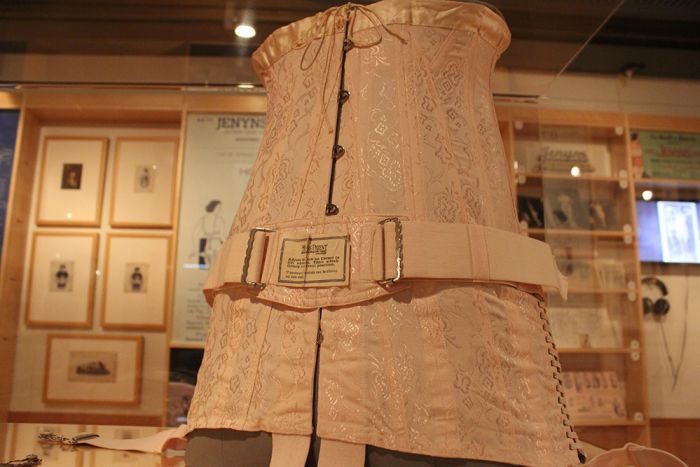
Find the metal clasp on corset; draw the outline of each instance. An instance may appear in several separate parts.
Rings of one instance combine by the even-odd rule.
[[[307,43],[300,65],[302,69],[308,69],[316,59],[322,47],[322,42],[318,47],[308,66],[304,65],[306,55],[313,40],[318,39],[324,40],[328,34],[326,30],[330,18],[331,24],[335,24],[336,17],[340,14],[344,14],[344,35],[342,45],[340,69],[340,81],[337,99],[336,123],[334,129],[334,141],[331,151],[331,166],[328,195],[325,211],[326,216],[338,215],[339,209],[333,202],[333,191],[337,160],[346,155],[346,149],[339,143],[339,135],[343,105],[349,101],[350,93],[345,87],[345,66],[347,53],[355,47],[367,48],[378,44],[382,39],[382,28],[397,38],[403,43],[407,43],[406,39],[389,28],[371,9],[359,4],[350,3],[327,10],[321,19],[323,23],[320,36],[311,38]],[[353,30],[356,17],[358,12],[366,17],[378,28],[376,37],[370,41],[358,42],[353,38]],[[325,68],[324,90],[321,94],[322,98],[322,113],[326,122],[326,108],[330,101],[326,101],[325,87],[330,75],[330,60],[334,49],[330,46]],[[313,146],[315,150],[318,139],[318,133]]]

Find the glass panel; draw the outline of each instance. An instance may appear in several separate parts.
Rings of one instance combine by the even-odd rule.
[[[272,0],[253,2],[224,2],[212,5],[190,0],[179,2],[159,1],[151,4],[113,3],[107,5],[83,0],[69,3],[13,2],[5,5],[0,24],[3,66],[0,70],[0,82],[15,84],[86,84],[180,86],[204,86],[208,88],[227,88],[243,83],[258,83],[250,65],[249,56],[273,30],[336,5],[333,1],[280,3]],[[493,5],[501,11],[512,32],[512,43],[497,65],[504,70],[520,69],[538,72],[528,79],[503,82],[497,79],[494,92],[511,96],[539,96],[548,88],[554,77],[563,71],[619,4],[620,0],[600,0],[593,2],[563,2],[556,0],[529,2],[494,0]],[[236,37],[235,26],[246,23],[255,27],[258,33],[250,39]]]

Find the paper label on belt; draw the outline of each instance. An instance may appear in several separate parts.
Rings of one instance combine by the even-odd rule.
[[[345,234],[323,234],[312,237],[299,233],[284,235],[280,241],[279,268],[277,283],[295,287],[313,287],[349,285],[349,236]]]

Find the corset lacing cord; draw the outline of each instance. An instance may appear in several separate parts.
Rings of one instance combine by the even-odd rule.
[[[557,393],[557,401],[560,407],[560,411],[563,417],[562,423],[565,427],[570,450],[576,450],[581,465],[586,462],[587,457],[580,442],[577,434],[572,424],[565,399],[563,388],[564,383],[561,376],[562,369],[555,343],[552,335],[549,320],[545,308],[538,301],[539,313],[542,323],[542,327],[545,332],[545,340],[548,346],[548,353],[550,357],[550,364],[553,370],[552,375],[556,382],[555,388]]]
[[[332,7],[317,15],[315,24],[310,31],[318,31],[296,44],[295,49],[304,48],[300,63],[300,69],[304,71],[309,70],[318,57],[328,35],[332,35],[332,42],[329,46],[326,54],[323,72],[323,84],[321,95],[323,121],[326,125],[329,133],[337,131],[332,154],[332,168],[328,202],[326,209],[326,215],[333,215],[337,213],[337,207],[331,203],[333,181],[335,170],[335,161],[343,154],[338,152],[337,140],[340,121],[340,109],[342,105],[349,97],[349,93],[343,89],[341,83],[337,99],[338,109],[335,128],[329,118],[327,111],[333,96],[327,94],[335,44],[335,33],[339,24],[344,23],[343,53],[334,77],[334,83],[340,73],[342,82],[344,75],[345,53],[352,47],[367,48],[377,45],[382,41],[382,29],[405,44],[407,40],[400,34],[389,27],[375,12],[363,5],[349,2],[341,6]],[[375,37],[365,41],[356,41],[355,36],[356,19],[358,12],[367,18],[374,27]],[[323,125],[319,125],[310,151],[315,152]],[[317,39],[321,39],[310,61],[306,63],[307,56],[312,45]],[[306,174],[302,183],[302,193],[306,180]]]

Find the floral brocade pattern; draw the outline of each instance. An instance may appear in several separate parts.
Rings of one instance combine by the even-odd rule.
[[[527,289],[500,284],[417,280],[382,298],[368,292],[350,305],[304,311],[283,305],[305,297],[335,297],[349,292],[342,287],[287,288],[268,284],[265,297],[248,294],[245,289],[220,290],[215,296],[204,356],[188,419],[189,429],[222,427],[241,430],[297,434],[311,434],[314,372],[319,325],[324,337],[319,349],[318,411],[317,430],[320,437],[368,444],[406,452],[542,466],[577,465],[576,451],[571,450],[551,369],[551,357],[541,318],[542,299]],[[394,23],[387,26],[406,42],[378,27],[353,32],[359,44],[381,35],[379,44],[354,48],[347,54],[345,84],[350,93],[338,132],[347,153],[337,161],[333,199],[340,211],[332,220],[323,216],[327,198],[334,130],[342,31],[313,42],[308,48],[294,48],[260,71],[268,92],[268,117],[262,144],[230,233],[244,232],[253,227],[297,222],[301,225],[336,223],[346,226],[353,244],[359,244],[362,223],[389,216],[437,222],[477,223],[518,233],[507,163],[491,98],[491,75],[500,51],[477,30],[460,30],[441,26],[439,15],[432,26]],[[351,275],[367,254],[352,250]]]
[[[521,465],[560,466],[576,463],[575,451],[569,450],[539,312],[542,303],[539,297],[515,287],[499,284],[465,285],[460,283],[421,281],[403,292],[335,310],[324,310],[321,325],[324,337],[319,352],[318,434],[322,437],[375,445],[389,449],[447,457],[493,460]],[[205,353],[189,418],[189,428],[224,427],[238,430],[309,434],[313,427],[311,402],[319,311],[302,313],[228,292],[216,295]]]

